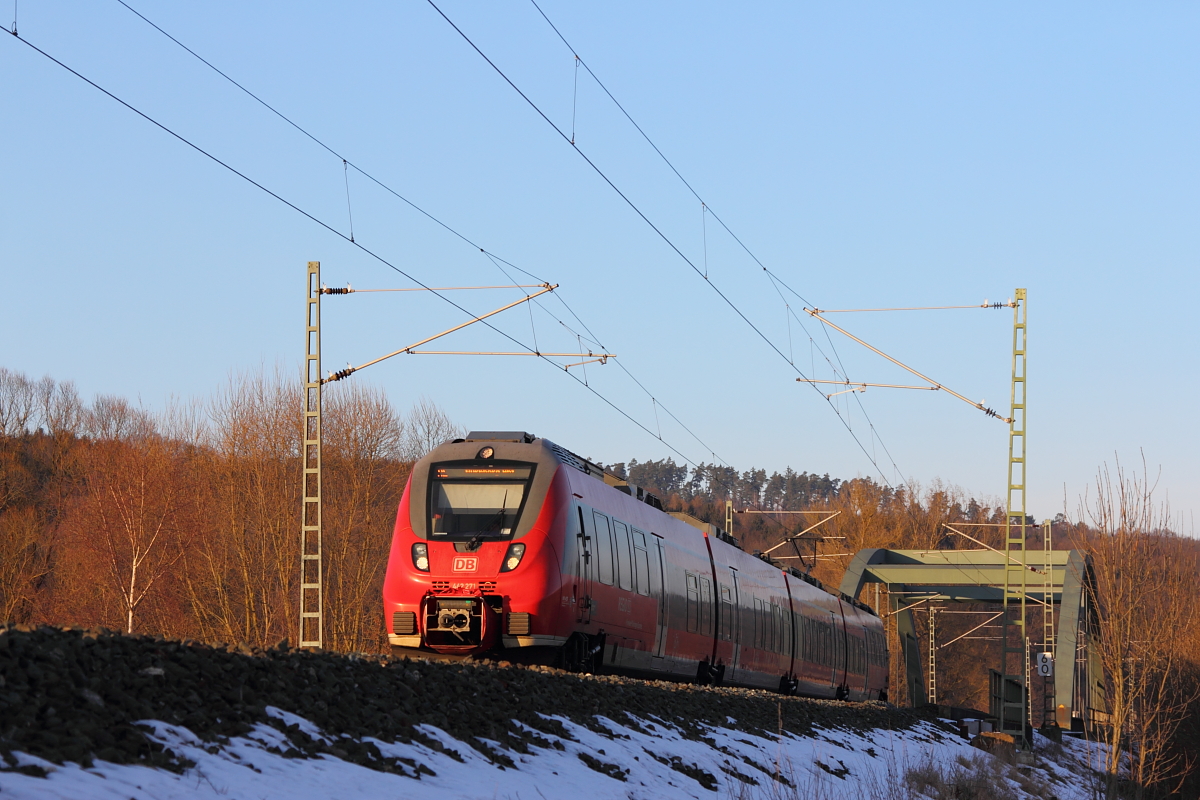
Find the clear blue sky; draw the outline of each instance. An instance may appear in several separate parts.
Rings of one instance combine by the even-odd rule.
[[[1200,254],[1199,7],[1193,4],[731,4],[544,3],[543,8],[586,61],[712,207],[762,261],[809,301],[825,308],[961,304],[1007,299],[1015,286],[1029,287],[1029,511],[1040,518],[1076,504],[1102,461],[1148,462],[1186,531],[1199,504],[1196,268]],[[854,476],[876,472],[828,404],[749,328],[426,3],[130,3],[376,177],[492,252],[548,280],[626,368],[706,443],[700,445],[659,410],[663,438],[692,459]],[[234,371],[300,363],[304,263],[320,259],[327,283],[365,288],[411,285],[377,261],[186,147],[11,37],[0,37],[0,222],[6,302],[0,325],[3,366],[75,381],[84,394],[122,394],[159,408],[170,395],[208,395]],[[25,3],[19,4],[19,34],[338,230],[349,231],[342,164],[114,2]],[[426,394],[470,429],[528,429],[604,462],[673,454],[565,375],[534,358],[400,357],[354,377],[384,387],[400,407]],[[943,393],[872,390],[860,398],[879,436],[874,438],[857,402],[840,397],[842,413],[891,481],[942,479],[979,495],[1003,495],[1007,427]],[[954,389],[1005,412],[1009,394],[1011,310],[839,316],[856,333]],[[701,207],[581,69],[575,109],[576,142],[690,259],[705,262]],[[574,59],[530,4],[445,2],[441,7],[560,127],[571,129]],[[350,182],[355,239],[433,286],[503,282],[487,258],[352,171]],[[408,294],[326,300],[326,367],[360,363],[464,319],[434,297]],[[807,375],[832,375],[757,266],[708,220],[708,276]],[[657,433],[654,404],[612,363],[587,369],[590,384]],[[853,380],[912,384],[908,376],[832,333],[837,352]],[[445,340],[445,349],[513,349],[501,336],[482,328]],[[569,347],[576,339],[540,309],[535,324],[541,350]],[[518,308],[498,326],[531,343],[530,314]],[[461,298],[476,313],[514,299],[501,292]],[[825,335],[807,319],[814,340],[832,357]]]

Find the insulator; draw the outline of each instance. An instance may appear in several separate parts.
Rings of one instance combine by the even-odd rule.
[[[342,295],[350,293],[352,290],[347,287],[340,288],[332,287],[326,287],[321,290],[323,294],[338,295]]]

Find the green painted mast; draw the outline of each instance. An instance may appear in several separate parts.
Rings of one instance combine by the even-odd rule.
[[[1001,647],[1001,685],[993,688],[993,696],[998,695],[1000,731],[1014,735],[1020,751],[1028,752],[1031,744],[1026,734],[1026,721],[1029,717],[1027,680],[1028,642],[1026,627],[1028,564],[1026,549],[1027,540],[1026,483],[1027,446],[1026,435],[1026,342],[1027,290],[1019,287],[1015,291],[1009,448],[1005,534],[1005,560]]]

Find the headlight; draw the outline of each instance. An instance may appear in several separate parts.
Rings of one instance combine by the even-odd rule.
[[[420,571],[429,572],[428,544],[424,543],[417,543],[412,546],[412,558],[415,568]]]
[[[523,557],[526,547],[523,543],[514,543],[509,546],[505,555],[503,563],[499,572],[510,572],[518,567]]]

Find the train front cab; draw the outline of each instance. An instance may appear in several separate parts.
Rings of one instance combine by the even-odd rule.
[[[574,622],[562,599],[563,577],[559,569],[569,498],[567,483],[554,456],[543,447],[523,441],[469,440],[443,444],[416,464],[400,505],[384,585],[385,622],[391,646],[404,654],[462,656],[477,655],[496,648],[558,648],[567,640],[563,630]]]

